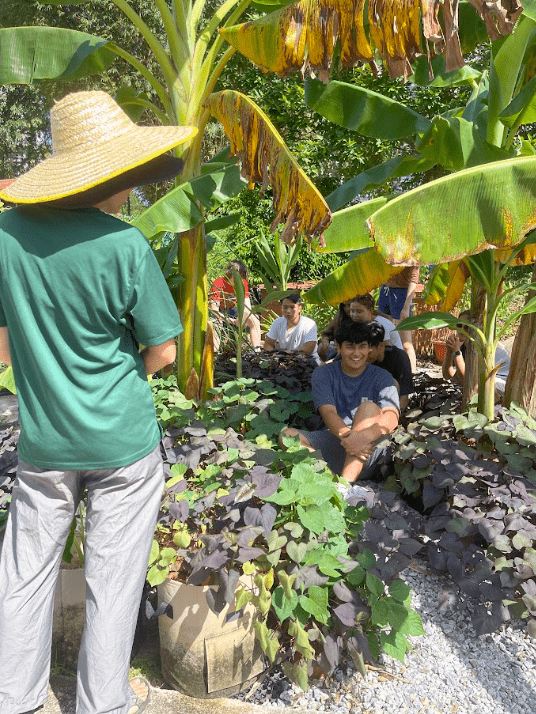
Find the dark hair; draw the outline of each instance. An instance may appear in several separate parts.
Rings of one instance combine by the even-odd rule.
[[[236,270],[243,279],[248,280],[248,270],[246,266],[242,261],[238,260],[231,260],[228,264],[226,268],[226,272],[232,272],[232,270]]]
[[[373,321],[368,324],[370,332],[370,338],[369,343],[371,347],[376,347],[385,341],[385,330],[383,326],[377,322]]]
[[[345,342],[352,344],[358,344],[366,342],[370,345],[371,343],[371,332],[370,323],[350,322],[352,323],[345,323],[338,328],[335,334],[335,340],[339,347]]]
[[[281,299],[281,304],[286,298],[295,304],[302,304],[302,300],[300,294],[296,293],[293,293],[288,295]]]
[[[357,296],[353,298],[351,302],[356,302],[366,307],[372,311],[376,310],[375,309],[375,299],[371,294],[367,293],[366,294]]]

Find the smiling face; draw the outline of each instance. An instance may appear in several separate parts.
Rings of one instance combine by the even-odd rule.
[[[288,326],[293,326],[297,325],[300,319],[300,315],[302,310],[302,305],[298,303],[294,303],[292,300],[285,298],[282,302],[282,315],[286,318]]]
[[[337,345],[337,349],[341,357],[341,365],[343,372],[349,376],[359,376],[365,369],[371,349],[368,342],[355,343],[343,342],[342,345]]]
[[[374,315],[373,311],[362,304],[354,301],[350,306],[350,316],[354,322],[368,323],[374,320]]]

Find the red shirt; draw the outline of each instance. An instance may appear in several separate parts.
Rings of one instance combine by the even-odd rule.
[[[219,303],[220,309],[226,310],[236,305],[236,299],[234,286],[235,285],[224,276],[218,278],[213,282],[209,291],[209,300],[215,302]],[[246,279],[242,279],[244,285],[245,297],[249,299],[249,289]]]

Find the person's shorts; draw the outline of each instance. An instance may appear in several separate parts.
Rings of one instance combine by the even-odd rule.
[[[404,306],[407,295],[407,288],[392,288],[382,284],[380,291],[377,306],[378,311],[385,314],[396,320],[400,319],[400,314]],[[413,313],[410,305],[410,315]]]
[[[298,430],[309,442],[314,449],[320,451],[324,460],[332,472],[340,476],[342,472],[346,458],[346,452],[340,441],[340,439],[327,429],[312,431]],[[382,462],[381,458],[386,454],[386,448],[376,448],[364,465],[360,475],[360,479],[370,479],[375,477]]]

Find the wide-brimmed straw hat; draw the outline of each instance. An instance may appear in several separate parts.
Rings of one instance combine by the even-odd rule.
[[[196,136],[196,127],[166,126],[137,126],[107,93],[100,91],[70,93],[51,109],[52,155],[14,181],[11,185],[0,191],[3,200],[19,204],[53,203],[57,205],[87,205],[104,199],[124,189],[170,178],[180,172],[184,162],[164,153]]]

